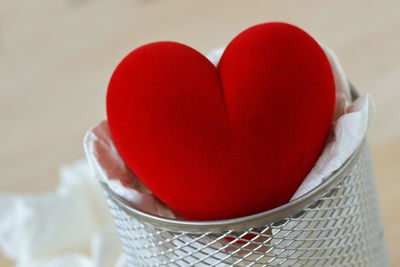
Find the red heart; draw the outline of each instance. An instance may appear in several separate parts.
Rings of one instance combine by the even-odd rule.
[[[328,134],[334,112],[335,90],[333,74],[326,56],[316,41],[301,29],[285,23],[267,23],[254,26],[239,34],[227,47],[216,69],[206,57],[188,46],[173,42],[158,42],[145,45],[131,52],[118,66],[112,76],[107,93],[107,111],[109,127],[115,144],[121,155],[133,171],[152,192],[171,208],[187,219],[194,220],[210,220],[231,218],[253,214],[271,209],[287,202],[313,166],[320,154]]]

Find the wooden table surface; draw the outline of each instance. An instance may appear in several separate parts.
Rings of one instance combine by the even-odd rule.
[[[159,40],[172,40],[185,43],[204,53],[228,43],[237,33],[254,24],[269,21],[287,21],[298,25],[329,46],[337,53],[349,78],[362,93],[371,93],[376,101],[377,117],[368,135],[375,167],[378,191],[387,241],[393,266],[400,266],[400,253],[397,247],[400,240],[400,181],[399,177],[400,169],[400,123],[400,0],[368,1],[320,1],[316,0],[298,1],[214,1],[208,0],[194,1],[130,0],[107,1],[103,0],[62,0],[22,1],[0,0],[0,143],[0,192],[45,192],[53,189],[58,182],[57,169],[60,164],[70,162],[83,157],[82,138],[87,129],[105,117],[105,97],[107,82],[115,66],[124,55],[141,44]],[[11,261],[0,257],[0,266],[11,266]]]

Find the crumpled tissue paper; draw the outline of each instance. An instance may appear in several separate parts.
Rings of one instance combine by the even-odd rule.
[[[82,160],[74,164],[63,166],[60,170],[60,183],[55,192],[51,193],[35,195],[0,195],[0,247],[6,256],[16,261],[16,267],[118,267],[123,265],[122,249],[102,190],[97,180],[93,179],[93,175],[86,161]]]

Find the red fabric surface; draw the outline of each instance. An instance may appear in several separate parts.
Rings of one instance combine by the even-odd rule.
[[[133,171],[152,192],[177,213],[190,220],[211,220],[233,218],[261,212],[286,203],[311,169],[321,152],[328,134],[334,112],[335,88],[332,70],[322,49],[314,39],[297,27],[283,23],[266,23],[251,27],[238,35],[227,47],[217,68],[205,57],[190,47],[174,42],[156,42],[139,47],[122,60],[114,72],[110,81],[107,96],[107,113],[110,130],[117,149]]]

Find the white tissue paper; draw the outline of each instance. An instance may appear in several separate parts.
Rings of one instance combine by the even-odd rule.
[[[112,266],[123,266],[123,258],[119,241],[101,188],[97,180],[107,184],[114,192],[123,197],[136,208],[159,216],[176,219],[182,219],[154,196],[151,192],[132,172],[119,155],[112,141],[106,119],[87,132],[84,141],[84,147],[88,162],[82,161],[70,166],[64,166],[60,171],[61,181],[56,192],[43,195],[0,195],[0,247],[6,255],[17,262],[18,267],[49,266],[105,267]],[[374,118],[375,110],[373,99],[370,95],[362,95],[352,104],[349,85],[337,58],[331,50],[321,44],[330,62],[334,73],[336,88],[336,103],[334,119],[331,132],[323,152],[313,168],[290,200],[295,199],[305,194],[320,184],[323,180],[340,167],[355,150],[362,141],[370,124]],[[213,64],[217,65],[224,48],[220,48],[211,52],[208,57]],[[93,179],[93,175],[98,179]]]
[[[92,171],[86,161],[82,160],[72,165],[64,166],[60,169],[60,184],[54,193],[35,195],[0,195],[0,247],[6,256],[16,261],[16,267],[112,267],[123,266],[122,251],[116,231],[105,200],[103,192],[97,180],[93,179]]]

